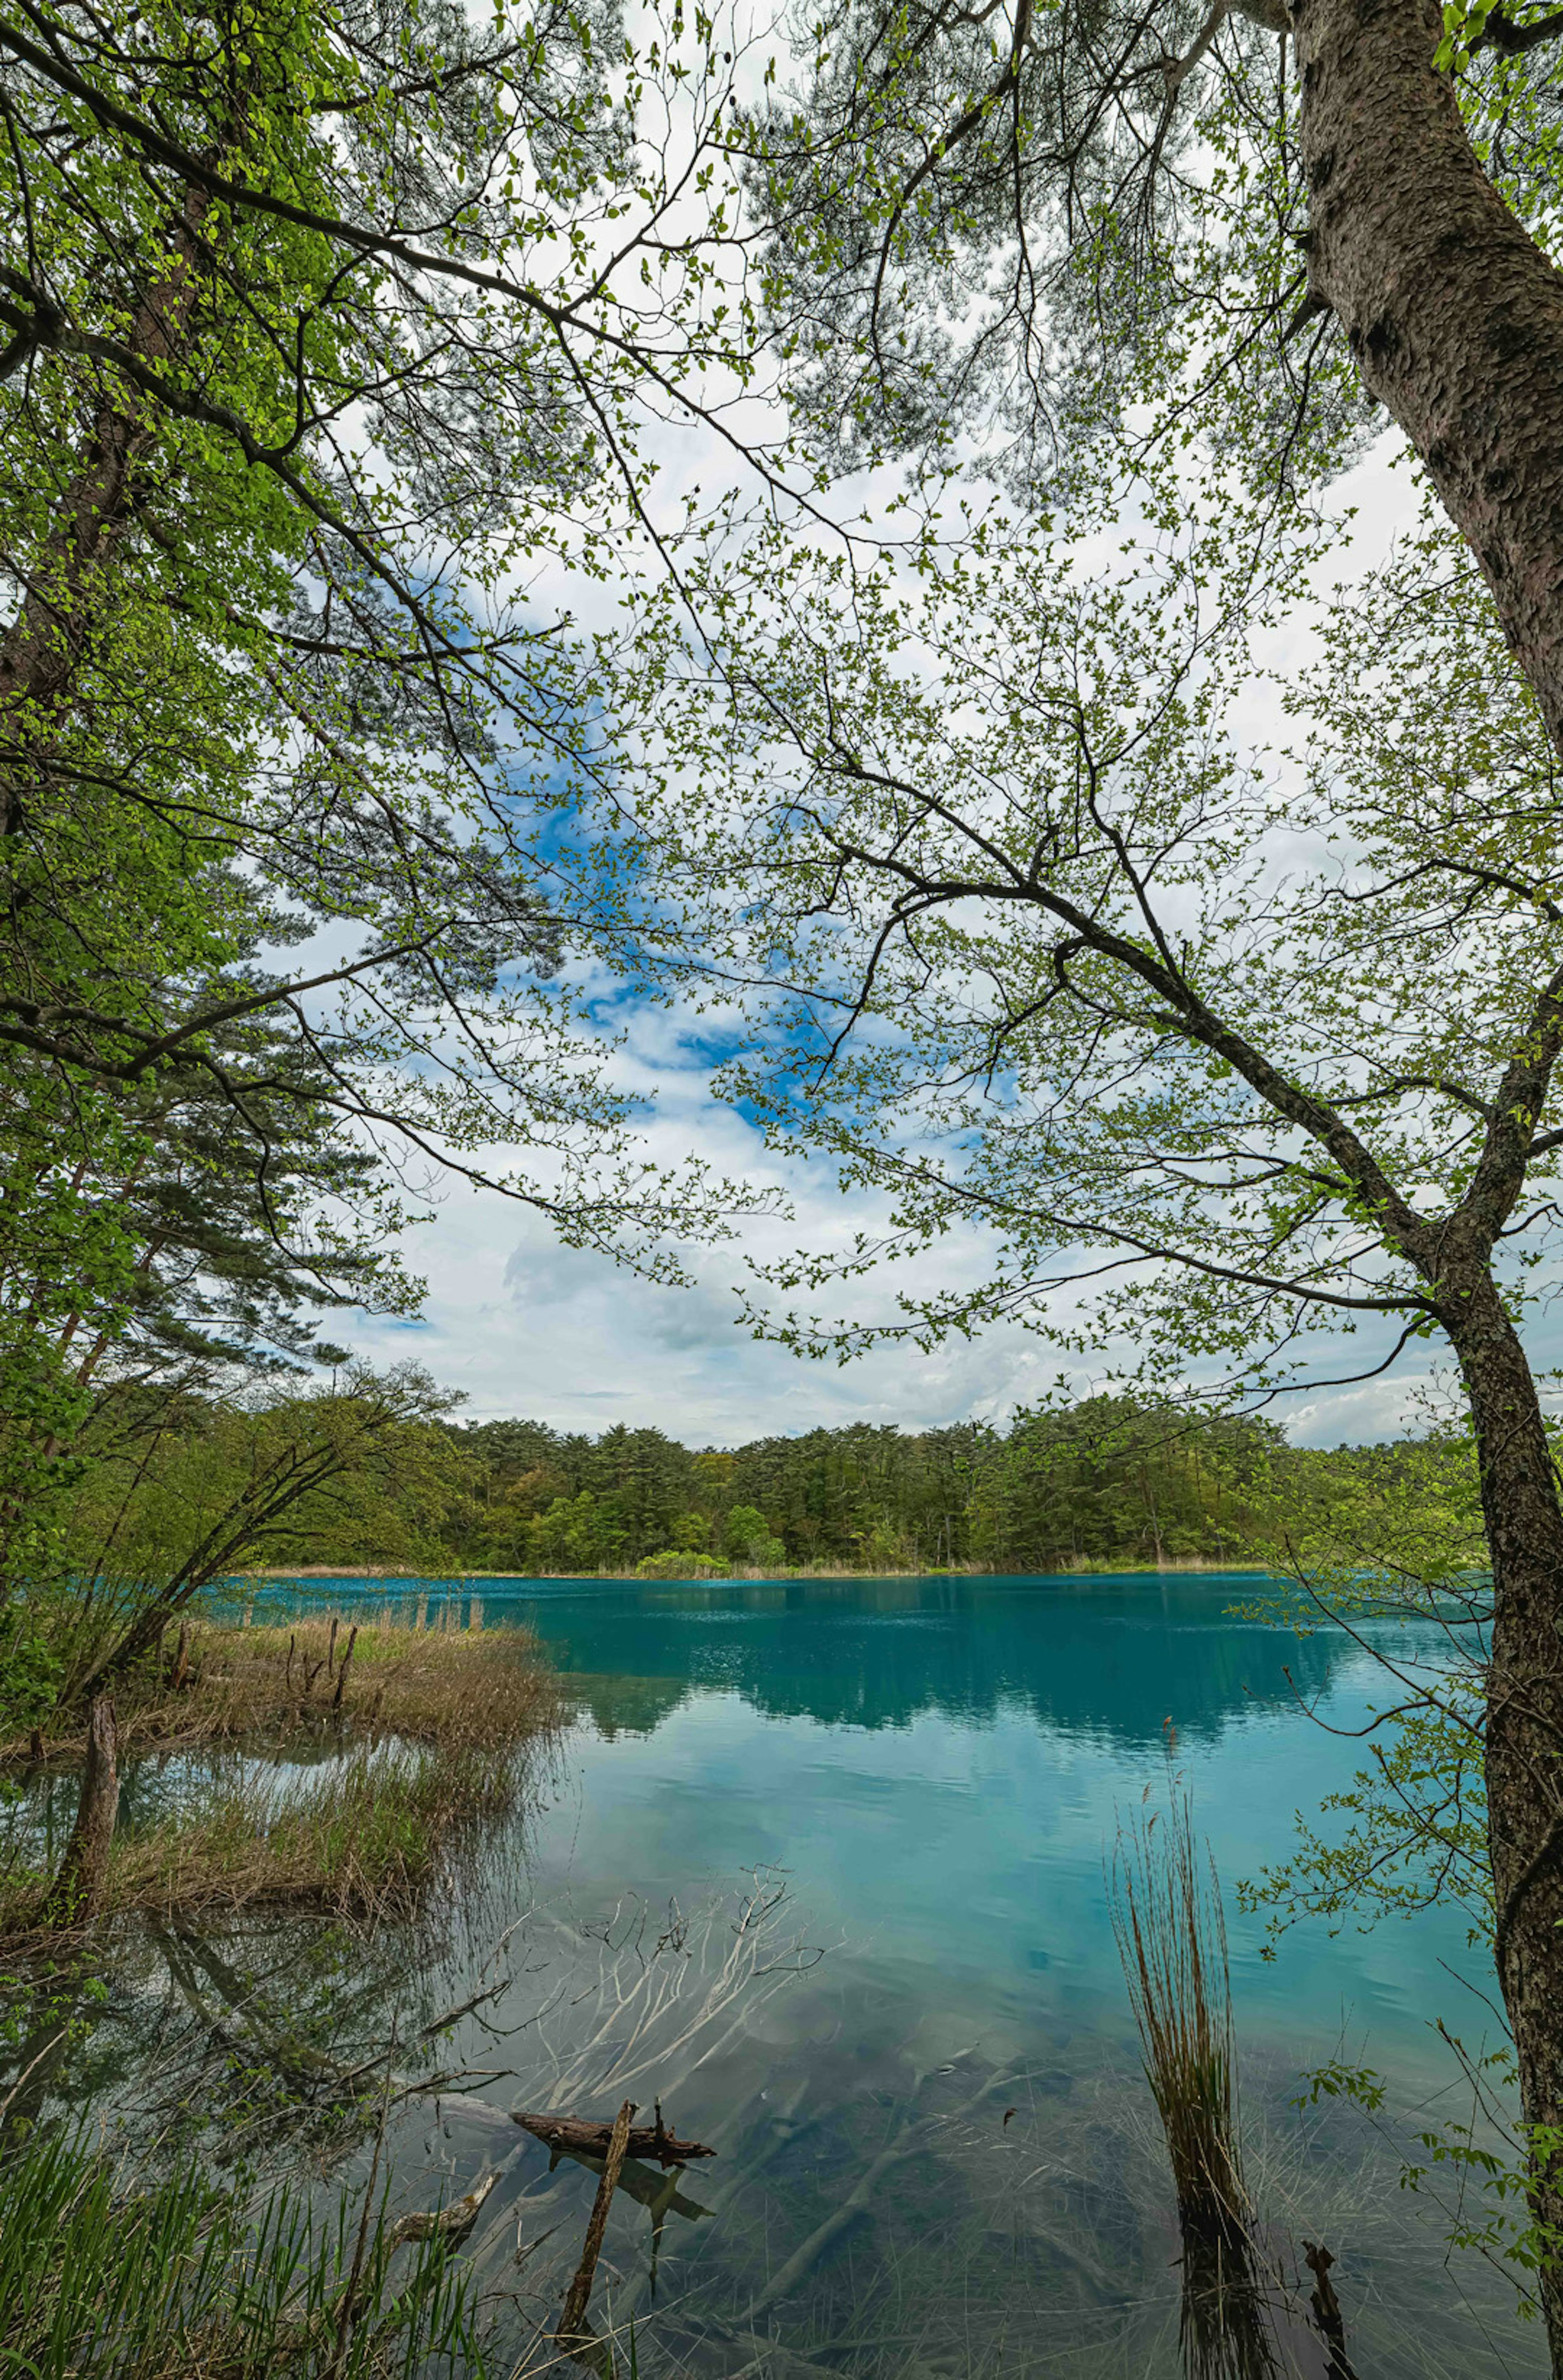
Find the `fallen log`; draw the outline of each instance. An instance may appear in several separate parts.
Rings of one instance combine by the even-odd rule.
[[[554,2151],[606,2156],[615,2129],[613,2124],[549,2114],[513,2110],[510,2118]],[[707,2145],[678,2139],[662,2120],[659,2108],[654,2125],[632,2127],[628,2134],[627,2154],[642,2161],[654,2160],[665,2168],[714,2155],[716,2152]]]

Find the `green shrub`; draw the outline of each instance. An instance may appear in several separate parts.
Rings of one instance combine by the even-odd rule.
[[[667,1550],[643,1559],[636,1567],[635,1576],[649,1580],[695,1580],[730,1575],[730,1563],[706,1554],[683,1550]]]

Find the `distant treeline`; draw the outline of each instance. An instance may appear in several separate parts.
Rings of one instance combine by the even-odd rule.
[[[1435,1492],[1447,1458],[1421,1440],[1326,1451],[1292,1449],[1277,1426],[1260,1418],[1193,1419],[1171,1407],[1103,1395],[1059,1409],[1019,1411],[1007,1429],[972,1422],[923,1432],[862,1424],[754,1440],[732,1450],[690,1450],[654,1428],[613,1426],[596,1439],[519,1419],[446,1427],[460,1467],[436,1532],[454,1566],[471,1571],[567,1574],[643,1569],[673,1574],[821,1566],[879,1571],[970,1568],[1008,1573],[1196,1560],[1239,1565],[1273,1544],[1278,1505],[1323,1516],[1403,1494]],[[317,1559],[373,1559],[344,1536]]]
[[[348,1378],[328,1395],[279,1389],[242,1400],[140,1395],[133,1383],[105,1405],[85,1441],[58,1540],[70,1580],[94,1580],[87,1617],[122,1624],[152,1597],[155,1618],[177,1614],[206,1581],[263,1567],[367,1568],[417,1573],[717,1575],[799,1571],[1044,1572],[1197,1561],[1227,1567],[1264,1566],[1300,1550],[1352,1566],[1420,1530],[1433,1568],[1482,1559],[1469,1444],[1449,1435],[1332,1450],[1298,1449],[1266,1418],[1213,1416],[1121,1394],[1017,1412],[1006,1427],[973,1422],[918,1432],[861,1423],[716,1449],[690,1449],[653,1427],[611,1427],[596,1438],[520,1419],[462,1425],[434,1383],[408,1366],[392,1377]]]

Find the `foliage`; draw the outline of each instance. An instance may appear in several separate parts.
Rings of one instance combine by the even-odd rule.
[[[1553,1216],[1546,1194],[1558,1157],[1550,1077],[1552,752],[1486,600],[1448,534],[1430,528],[1351,595],[1316,612],[1324,662],[1288,681],[1307,739],[1295,755],[1244,749],[1239,733],[1255,636],[1287,609],[1321,547],[1308,521],[1214,485],[1203,499],[1148,471],[1126,484],[1118,550],[1092,563],[1025,520],[991,518],[918,551],[919,577],[765,537],[690,555],[686,575],[719,625],[697,650],[662,599],[649,596],[621,680],[643,741],[632,769],[665,965],[688,983],[747,982],[742,1050],[725,1076],[782,1149],[822,1154],[874,1216],[847,1244],[769,1267],[750,1318],[800,1350],[842,1356],[875,1342],[927,1344],[1004,1318],[1172,1396],[1200,1378],[1214,1404],[1377,1370],[1466,1316],[1438,1286],[1445,1217],[1467,1220],[1517,1314]],[[978,1226],[989,1257],[976,1281],[929,1287],[922,1260],[960,1223]],[[873,1269],[899,1293],[849,1328],[832,1311],[842,1285]],[[1328,1330],[1337,1360],[1312,1365],[1310,1341]]]
[[[603,574],[609,522],[637,517],[640,416],[681,375],[722,360],[742,326],[702,310],[720,227],[672,252],[658,229],[673,185],[692,162],[641,140],[641,115],[690,73],[675,43],[638,60],[602,6],[502,9],[477,28],[446,0],[219,0],[195,9],[44,9],[3,34],[8,136],[0,173],[11,242],[0,424],[13,463],[0,511],[11,616],[0,640],[8,922],[0,941],[0,1038],[21,1108],[135,1092],[154,1081],[217,1095],[262,1168],[293,1104],[331,1112],[536,1202],[573,1235],[653,1257],[666,1221],[716,1218],[693,1167],[667,1204],[643,1166],[620,1164],[630,1110],[574,1030],[559,966],[572,927],[551,896],[548,853],[590,703],[559,619],[538,616],[525,589],[544,553]],[[278,1019],[259,1093],[225,1037],[268,1012]],[[726,77],[684,115],[695,161],[711,147]],[[503,1142],[525,1155],[507,1170],[478,1154]],[[658,298],[648,300],[638,266],[655,253]],[[592,249],[610,225],[614,261],[605,274]]]
[[[74,1488],[59,1513],[51,1565],[25,1572],[5,1596],[0,1677],[0,1727],[9,1730],[78,1704],[104,1682],[159,1654],[166,1629],[216,1581],[275,1555],[298,1557],[322,1529],[335,1529],[358,1547],[408,1560],[435,1541],[431,1524],[456,1489],[449,1440],[431,1425],[452,1403],[415,1365],[381,1373],[353,1366],[328,1385],[302,1394],[275,1387],[220,1400],[123,1397],[110,1403],[83,1440]]]
[[[1290,45],[1292,19],[1277,0],[1160,0],[1040,7],[1026,0],[982,14],[911,0],[891,14],[856,0],[833,0],[793,16],[791,59],[745,124],[747,198],[768,238],[763,289],[785,344],[793,407],[824,451],[847,464],[889,451],[993,475],[1029,509],[1111,521],[1100,497],[1115,448],[1191,444],[1254,485],[1304,486],[1359,456],[1373,431],[1372,411],[1339,323],[1309,287],[1308,200],[1297,135],[1304,101]],[[1558,83],[1546,52],[1561,31],[1553,13],[1497,5],[1445,9],[1446,34],[1464,54],[1456,88],[1468,135],[1505,201],[1531,234],[1557,252]]]
[[[567,919],[549,861],[592,701],[559,617],[538,613],[529,583],[543,554],[602,569],[581,533],[636,519],[644,491],[635,450],[646,403],[744,346],[739,319],[704,307],[716,228],[672,255],[659,228],[674,186],[714,144],[726,78],[684,113],[659,162],[641,122],[689,73],[676,42],[637,64],[609,5],[503,8],[478,28],[446,0],[244,0],[84,10],[68,0],[1,28],[0,431],[11,466],[0,496],[0,1570],[6,1593],[57,1563],[54,1491],[68,1485],[75,1439],[104,1395],[161,1377],[211,1389],[222,1369],[327,1359],[311,1309],[406,1310],[419,1293],[391,1251],[426,1179],[454,1167],[540,1207],[568,1234],[678,1277],[670,1233],[721,1230],[734,1202],[695,1162],[661,1176],[630,1153],[636,1103],[615,1089],[604,1045],[588,1048],[563,962],[594,949],[593,904]],[[659,261],[656,304],[637,274],[646,253]],[[612,267],[591,252],[611,225]]]

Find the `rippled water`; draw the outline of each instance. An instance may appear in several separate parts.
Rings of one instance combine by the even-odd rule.
[[[483,1581],[482,1624],[529,1623],[568,1679],[579,1715],[536,1801],[464,1878],[439,1927],[359,1951],[365,2008],[394,2009],[404,2032],[474,1989],[506,1926],[501,1990],[439,2050],[449,2066],[494,2071],[387,2115],[398,2192],[417,2204],[502,2166],[477,2248],[486,2284],[513,2299],[518,2330],[548,2318],[579,2246],[594,2178],[458,2097],[608,2117],[627,2093],[714,2149],[664,2208],[623,2196],[610,2226],[597,2320],[634,2325],[641,2363],[736,2380],[765,2344],[781,2380],[1024,2372],[1153,2374],[1178,2369],[1178,2227],[1111,1930],[1103,1868],[1119,1818],[1182,1777],[1226,1885],[1250,2177],[1285,2277],[1303,2239],[1327,2240],[1362,2375],[1538,2370],[1540,2343],[1479,2257],[1445,2257],[1435,2205],[1398,2187],[1401,2152],[1419,2128],[1460,2111],[1457,2078],[1430,2022],[1441,2014],[1473,2041],[1492,2026],[1458,1912],[1437,1910],[1365,1936],[1303,1927],[1264,1958],[1264,1921],[1238,1914],[1232,1886],[1288,1849],[1293,1815],[1349,1781],[1383,1674],[1338,1633],[1297,1636],[1229,1616],[1252,1580],[1168,1578],[1108,1581],[904,1580],[676,1586]],[[1384,2117],[1294,2106],[1304,2068],[1343,2054],[1386,2076]],[[257,1916],[224,1937],[226,1971],[254,1975],[287,1932]],[[311,1581],[302,1599],[360,1608],[382,1591]],[[141,1988],[149,2006],[167,1984],[153,1961]]]

